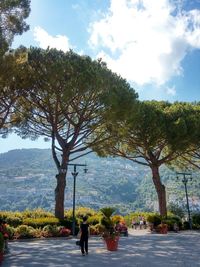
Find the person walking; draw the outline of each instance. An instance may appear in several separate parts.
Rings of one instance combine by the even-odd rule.
[[[141,215],[138,216],[139,222],[140,231],[143,227],[143,219]]]
[[[8,245],[8,241],[9,235],[7,229],[7,225],[5,221],[1,219],[0,220],[0,232],[2,233],[4,240],[4,253],[8,253],[9,251]]]
[[[87,218],[85,215],[83,218],[83,221],[80,226],[81,235],[80,240],[80,244],[82,255],[83,256],[88,255],[88,245],[89,229],[89,224],[87,222]]]

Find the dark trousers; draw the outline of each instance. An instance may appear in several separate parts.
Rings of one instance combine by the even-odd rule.
[[[81,237],[80,241],[81,251],[83,255],[85,252],[88,253],[88,237]]]

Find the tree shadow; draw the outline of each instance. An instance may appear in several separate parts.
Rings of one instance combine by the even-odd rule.
[[[61,238],[10,242],[9,245],[11,253],[6,256],[2,266],[25,267],[50,266],[54,267],[59,266],[64,266],[69,267],[74,266],[89,267],[124,266],[148,267],[152,266],[167,267],[196,267],[200,266],[200,262],[198,261],[200,253],[200,232],[186,232],[177,234],[171,233],[166,235],[154,234],[136,235],[132,234],[127,237],[121,237],[119,243],[119,247],[118,251],[112,252],[106,250],[103,240],[97,237],[92,237],[89,241],[89,256],[82,256],[79,248],[75,244],[75,239],[59,239]]]

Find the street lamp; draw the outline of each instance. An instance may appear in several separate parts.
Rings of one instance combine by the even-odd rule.
[[[87,170],[87,165],[85,164],[72,164],[70,163],[66,165],[71,166],[75,167],[74,168],[73,172],[71,173],[74,179],[73,188],[73,216],[72,231],[73,236],[75,236],[75,200],[76,184],[76,178],[78,174],[77,169],[77,167],[81,167],[79,166],[85,167],[84,169],[84,173],[87,173],[88,169]]]
[[[178,172],[176,173],[177,177],[177,181],[178,180],[180,175],[183,176],[182,181],[184,185],[185,189],[186,198],[187,204],[188,218],[189,222],[190,230],[192,230],[192,224],[190,212],[188,197],[187,186],[187,184],[189,180],[192,181],[192,174],[190,173],[182,172]]]

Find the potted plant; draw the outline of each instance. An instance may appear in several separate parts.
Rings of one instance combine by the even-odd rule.
[[[0,231],[0,264],[1,264],[3,260],[4,246],[4,240],[3,235]]]
[[[115,230],[114,223],[112,219],[112,216],[115,211],[115,209],[110,207],[105,207],[100,210],[103,216],[101,220],[101,225],[103,226],[102,231],[102,236],[106,244],[108,250],[111,251],[116,251],[118,248],[119,234],[120,233]]]
[[[155,232],[159,224],[160,225],[161,223],[161,216],[158,214],[149,214],[147,218],[147,221],[151,232]]]
[[[163,234],[167,234],[168,230],[168,225],[162,222],[160,222],[162,223],[157,226],[159,233]]]

